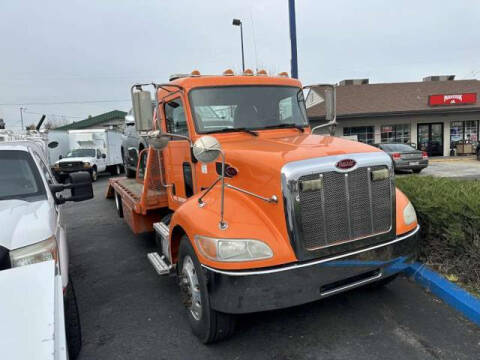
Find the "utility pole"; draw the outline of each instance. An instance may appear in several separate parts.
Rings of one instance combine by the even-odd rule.
[[[22,107],[20,107],[21,124],[21,126],[22,132],[24,129],[23,113],[24,110],[25,112],[26,108]]]
[[[289,0],[289,21],[290,29],[291,51],[291,74],[292,78],[298,78],[297,50],[296,30],[295,7],[295,0]]]

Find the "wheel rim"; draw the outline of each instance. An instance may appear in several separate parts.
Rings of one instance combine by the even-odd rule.
[[[202,315],[202,307],[200,287],[196,270],[191,258],[188,254],[184,259],[182,269],[182,274],[180,282],[181,287],[184,297],[184,303],[187,308],[195,320],[200,320]]]
[[[120,173],[120,165],[116,165],[116,175],[119,175]]]
[[[97,179],[97,172],[94,168],[94,170],[92,170],[92,179],[95,180]]]
[[[115,199],[116,209],[119,210],[120,208],[119,199],[119,195],[117,194],[115,194]]]

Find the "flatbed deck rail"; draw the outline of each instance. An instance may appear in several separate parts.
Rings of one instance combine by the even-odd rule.
[[[118,195],[123,215],[134,233],[140,233],[153,231],[153,223],[159,221],[163,215],[165,210],[168,206],[168,201],[165,189],[162,185],[161,176],[161,153],[151,148],[143,150],[140,154],[140,158],[146,157],[146,162],[139,161],[139,168],[144,162],[146,171],[141,171],[137,168],[137,178],[118,177],[109,179],[109,184],[106,193],[106,198],[113,198]]]

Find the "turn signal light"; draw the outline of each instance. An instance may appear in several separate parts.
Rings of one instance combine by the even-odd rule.
[[[422,155],[423,159],[428,159],[428,153],[424,151],[422,151]]]
[[[393,159],[399,159],[401,158],[401,154],[399,153],[393,153],[392,155]]]

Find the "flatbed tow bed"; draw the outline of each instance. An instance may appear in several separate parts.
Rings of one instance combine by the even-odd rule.
[[[114,198],[119,216],[124,217],[133,232],[137,234],[154,231],[153,224],[160,221],[166,213],[168,209],[168,201],[166,192],[159,183],[158,179],[160,175],[159,168],[148,163],[155,161],[157,157],[154,149],[146,149],[145,152],[149,152],[147,159],[147,168],[149,169],[143,178],[138,176],[135,178],[122,177],[110,178],[105,197],[109,199]],[[138,168],[136,173],[139,174]]]

